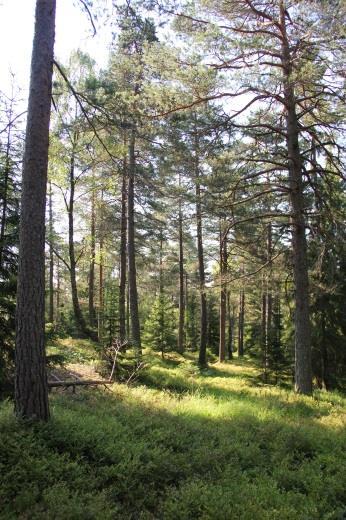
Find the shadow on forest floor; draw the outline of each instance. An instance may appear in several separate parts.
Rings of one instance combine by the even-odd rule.
[[[1,518],[29,518],[42,519],[159,520],[290,520],[335,520],[343,518],[346,508],[346,438],[342,429],[346,401],[336,394],[311,398],[297,396],[280,388],[252,386],[250,377],[256,375],[256,369],[250,366],[230,365],[213,366],[203,373],[191,365],[156,360],[156,365],[151,366],[142,376],[141,383],[130,387],[123,384],[113,384],[110,392],[94,389],[80,389],[74,394],[51,394],[52,421],[48,424],[22,425],[13,419],[9,404],[4,403],[0,409],[0,451],[1,473],[0,484]],[[68,374],[81,376],[79,368],[75,366]]]

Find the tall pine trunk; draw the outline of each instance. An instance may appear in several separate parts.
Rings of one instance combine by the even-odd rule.
[[[95,285],[95,266],[96,244],[96,223],[95,200],[95,190],[93,185],[91,197],[91,209],[90,232],[90,260],[89,269],[88,292],[88,298],[89,320],[89,324],[91,328],[95,328],[96,324],[96,314],[94,301]]]
[[[103,250],[104,246],[103,229],[103,217],[102,213],[103,199],[103,192],[101,192],[101,204],[100,213],[99,236],[99,292],[98,296],[99,302],[98,310],[99,308],[98,317],[98,335],[100,339],[103,335],[104,325],[104,274],[103,257],[104,255]]]
[[[268,358],[267,323],[267,302],[266,285],[266,281],[264,276],[262,276],[262,282],[261,301],[262,299],[261,314],[262,317],[261,322],[261,332],[262,354],[262,361],[263,373],[264,381],[267,382],[268,374]]]
[[[185,323],[185,298],[184,291],[185,287],[184,272],[184,259],[183,236],[183,219],[182,206],[181,193],[179,190],[179,212],[178,216],[179,240],[179,311],[178,334],[178,353],[184,353]],[[181,175],[179,172],[179,189],[181,189]]]
[[[3,257],[4,241],[5,237],[7,216],[8,198],[8,190],[10,171],[11,159],[10,161],[11,143],[12,120],[13,114],[13,98],[11,98],[10,108],[8,117],[9,123],[8,123],[6,144],[5,155],[4,174],[3,187],[3,191],[1,195],[2,201],[1,219],[0,230],[0,271],[3,263]]]
[[[286,32],[286,14],[284,1],[280,0],[280,20],[282,39],[282,62],[284,77],[284,95],[286,111],[286,127],[289,174],[290,198],[292,213],[292,239],[293,267],[295,287],[295,388],[298,393],[312,394],[311,339],[309,309],[309,290],[307,246],[305,227],[303,182],[302,173],[303,167],[299,144],[299,127],[296,109],[296,99],[294,89],[294,83],[291,52]]]
[[[240,291],[239,300],[239,308],[238,329],[238,355],[239,357],[243,357],[244,353],[244,327],[245,305],[245,292],[243,287]]]
[[[127,204],[128,236],[128,273],[129,295],[129,304],[131,335],[131,339],[138,356],[141,356],[141,340],[139,316],[138,305],[137,280],[136,267],[135,240],[134,200],[134,190],[136,163],[135,162],[135,130],[132,129],[129,146],[129,160]]]
[[[121,223],[120,246],[120,265],[119,288],[119,329],[120,339],[123,343],[126,337],[126,281],[127,259],[126,255],[127,243],[127,218],[126,214],[127,210],[127,191],[126,187],[127,181],[127,151],[124,156],[123,163],[121,195]],[[124,146],[126,146],[126,138],[124,138]]]
[[[74,315],[77,327],[82,334],[86,335],[90,335],[90,332],[87,328],[86,322],[83,315],[80,307],[76,277],[76,267],[77,263],[76,259],[74,241],[74,213],[75,191],[75,160],[74,151],[72,151],[70,161],[69,181],[70,183],[70,193],[68,207],[68,237],[69,251],[70,279],[72,300]]]
[[[36,0],[36,11],[35,30],[31,66],[31,73],[22,185],[20,236],[16,321],[16,341],[15,410],[18,417],[34,420],[49,420],[49,412],[47,378],[46,371],[44,326],[45,320],[45,213],[48,158],[53,56],[55,29],[55,0]]]
[[[195,125],[194,148],[195,157],[194,158],[195,193],[196,201],[196,216],[197,238],[198,267],[199,279],[200,301],[200,334],[199,357],[198,362],[200,367],[205,367],[207,364],[206,350],[207,344],[207,303],[205,287],[205,273],[204,260],[203,237],[201,202],[200,173],[199,160],[199,142],[197,125]]]
[[[229,360],[233,359],[233,339],[234,319],[233,314],[230,297],[230,292],[231,291],[227,290],[227,311],[228,329],[227,346],[228,358]]]
[[[219,362],[225,362],[226,346],[226,318],[227,296],[227,291],[226,282],[225,278],[227,273],[227,234],[225,230],[224,222],[220,218],[220,248],[219,252],[220,272],[220,294],[219,317]]]
[[[49,315],[48,319],[50,323],[54,323],[54,264],[53,241],[53,212],[52,189],[52,185],[49,181],[49,310],[48,315]]]

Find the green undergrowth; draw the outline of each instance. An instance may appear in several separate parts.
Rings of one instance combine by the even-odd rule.
[[[61,357],[63,363],[79,363],[86,364],[94,362],[98,357],[95,345],[91,340],[68,337],[64,338],[57,337],[50,340],[47,347],[47,352],[48,356],[54,356]]]
[[[136,519],[191,520],[195,519],[238,520],[270,519],[339,520],[346,518],[346,469],[345,398],[336,393],[317,392],[313,397],[296,396],[289,390],[260,384],[256,370],[249,361],[215,364],[200,373],[192,359],[174,356],[162,361],[158,357],[146,355],[148,366],[135,386],[114,384],[109,391],[90,389],[78,390],[76,394],[64,392],[51,395],[52,420],[48,424],[30,425],[18,424],[13,417],[11,402],[1,404],[0,427],[0,519]]]

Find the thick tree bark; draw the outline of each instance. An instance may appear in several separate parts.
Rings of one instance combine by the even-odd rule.
[[[125,153],[123,164],[121,196],[121,223],[120,246],[120,265],[119,288],[119,331],[120,339],[123,343],[126,337],[126,280],[127,260],[126,256],[127,242],[127,218],[126,214],[127,210],[127,191],[126,187],[127,181],[127,153]],[[126,140],[124,137],[124,144],[126,147]]]
[[[178,216],[179,250],[179,310],[178,333],[178,344],[177,349],[179,353],[183,353],[185,345],[184,346],[185,332],[185,298],[184,291],[185,287],[184,278],[184,258],[183,235],[183,221],[182,206],[181,195],[179,191],[179,212]],[[181,187],[181,176],[179,172],[179,190]]]
[[[95,328],[96,324],[96,316],[94,300],[95,284],[95,264],[96,244],[96,240],[95,236],[96,232],[96,225],[95,202],[95,191],[93,188],[91,199],[91,210],[90,233],[90,262],[89,269],[88,292],[88,297],[89,319],[89,324],[91,328]]]
[[[129,146],[129,160],[127,204],[128,236],[128,273],[129,295],[130,325],[131,323],[131,339],[138,356],[141,356],[141,340],[139,316],[138,305],[137,280],[136,267],[135,240],[134,202],[134,188],[136,164],[135,161],[135,131],[132,129]]]
[[[53,241],[53,213],[52,190],[52,185],[49,181],[49,310],[48,315],[49,315],[48,319],[50,323],[54,323],[54,264]]]
[[[49,420],[48,392],[46,371],[44,334],[45,310],[45,215],[49,136],[49,128],[51,101],[53,54],[55,30],[55,0],[37,0],[36,7],[35,35],[33,45],[30,86],[22,185],[18,287],[17,291],[16,342],[15,410],[18,417],[34,420]]]
[[[286,32],[286,14],[284,2],[280,0],[280,20],[282,39],[282,61],[284,76],[284,95],[286,111],[286,126],[289,173],[290,197],[292,212],[292,239],[293,267],[295,287],[295,388],[298,393],[312,394],[311,342],[309,308],[309,288],[306,231],[305,233],[304,198],[302,172],[303,167],[299,144],[299,128],[296,110],[296,100],[294,90],[294,80],[292,76],[292,59],[290,53],[290,48]]]

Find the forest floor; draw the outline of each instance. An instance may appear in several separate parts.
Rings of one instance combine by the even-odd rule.
[[[192,356],[184,357],[171,354],[165,361],[154,355],[149,356],[148,366],[135,385],[115,384],[105,389],[90,388],[52,392],[50,396],[52,419],[48,424],[29,425],[17,423],[12,414],[12,403],[8,401],[0,404],[0,519],[85,520],[89,519],[164,520],[292,520],[341,520],[346,518],[346,398],[337,393],[315,392],[313,397],[296,396],[289,388],[265,385],[260,381],[256,367],[248,360],[237,360],[222,364],[217,363],[199,372]],[[96,368],[96,356],[91,342],[67,339],[59,342],[58,348],[68,354],[69,369],[92,371]]]

